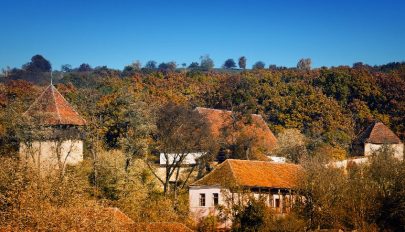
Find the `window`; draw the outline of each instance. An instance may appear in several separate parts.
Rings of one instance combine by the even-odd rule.
[[[219,194],[217,193],[213,193],[213,202],[214,206],[217,206],[219,201]]]
[[[280,199],[276,199],[275,202],[275,207],[278,208],[280,207]]]
[[[205,206],[205,194],[200,194],[199,205],[201,206]]]

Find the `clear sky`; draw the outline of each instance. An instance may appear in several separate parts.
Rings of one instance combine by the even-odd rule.
[[[92,66],[107,65],[108,67],[121,69],[135,60],[140,60],[143,64],[150,59],[158,62],[175,61],[179,64],[199,61],[200,55],[209,54],[219,68],[228,57],[236,59],[242,55],[247,57],[249,66],[260,60],[266,63],[294,67],[300,58],[311,57],[315,67],[324,66],[350,65],[358,60],[372,65],[405,60],[405,0],[383,0],[379,1],[367,0],[295,0],[278,1],[262,0],[171,0],[132,1],[118,0],[111,1],[95,0],[0,0],[0,69],[7,66],[18,67],[30,60],[33,55],[40,54],[51,61],[54,69],[60,69],[61,64],[70,64],[74,67],[85,62]]]

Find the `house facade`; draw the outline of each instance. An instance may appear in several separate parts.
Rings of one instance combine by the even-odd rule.
[[[364,156],[366,157],[372,155],[375,151],[379,150],[383,145],[388,146],[394,151],[394,156],[400,160],[403,160],[404,156],[404,145],[396,134],[385,125],[381,122],[374,122],[362,131],[357,137],[354,141],[352,145],[352,156]]]
[[[53,169],[63,169],[68,165],[75,165],[83,160],[83,138],[79,128],[83,126],[87,123],[73,108],[51,83],[40,95],[23,115],[23,120],[26,128],[24,137],[20,143],[19,151],[21,160],[22,160],[42,170]]]
[[[189,192],[190,211],[194,219],[198,221],[209,215],[216,215],[218,212],[218,206],[229,207],[233,204],[245,204],[250,197],[260,198],[265,200],[269,207],[273,208],[274,212],[280,214],[284,214],[289,212],[293,203],[300,197],[294,193],[294,187],[296,187],[299,175],[302,170],[301,166],[287,163],[279,163],[264,161],[253,161],[228,159],[219,165],[211,172],[201,179],[190,185]],[[222,225],[224,228],[230,226],[229,221]]]

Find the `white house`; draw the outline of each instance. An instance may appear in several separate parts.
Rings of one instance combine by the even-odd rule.
[[[160,153],[160,160],[159,158],[160,166],[162,167],[167,166],[167,160],[169,164],[172,164],[180,161],[180,159],[181,155],[176,153],[171,153],[167,154],[163,153]],[[197,164],[197,160],[201,157],[207,153],[205,152],[193,152],[186,154],[185,157],[182,162],[181,161],[182,166],[192,166]]]
[[[189,190],[189,205],[192,216],[196,221],[211,214],[214,215],[218,214],[217,206],[220,205],[227,207],[235,203],[245,203],[249,197],[263,197],[269,206],[273,208],[275,212],[281,214],[288,213],[292,204],[297,198],[293,189],[296,186],[299,173],[302,169],[301,166],[287,163],[279,163],[264,161],[255,161],[227,159],[206,176],[190,185]],[[229,221],[220,226],[224,227],[230,227]]]
[[[51,83],[40,95],[23,115],[24,122],[27,129],[24,137],[20,143],[19,151],[21,159],[37,167],[41,170],[54,169],[63,169],[68,165],[75,165],[83,160],[83,144],[82,135],[79,128],[85,125],[86,121],[78,114]]]
[[[352,147],[352,156],[369,156],[379,149],[384,145],[386,145],[393,149],[395,157],[401,160],[404,158],[404,145],[396,134],[381,122],[374,122],[361,132],[354,141]]]
[[[286,163],[287,161],[286,157],[272,156],[267,156],[267,157],[269,160],[270,161],[278,163]]]

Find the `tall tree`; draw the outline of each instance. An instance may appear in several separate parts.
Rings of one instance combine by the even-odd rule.
[[[265,65],[265,63],[261,61],[259,61],[255,63],[252,67],[252,69],[264,69]]]
[[[238,62],[239,68],[244,69],[246,69],[247,60],[245,56],[243,56],[239,58]]]
[[[236,67],[236,64],[234,60],[232,59],[228,59],[224,62],[223,67],[227,69],[231,69]]]
[[[157,64],[156,61],[151,60],[147,62],[144,67],[147,69],[149,69],[153,70],[157,68]]]
[[[207,122],[204,119],[197,111],[194,111],[186,107],[172,103],[168,103],[159,109],[157,114],[156,133],[156,147],[159,152],[163,154],[166,162],[165,167],[165,176],[163,179],[155,173],[156,178],[161,182],[164,187],[164,193],[167,194],[169,189],[170,180],[174,180],[177,184],[180,176],[180,169],[188,155],[195,152],[208,152],[211,137]],[[181,187],[176,184],[173,187],[174,194]],[[148,163],[149,167],[153,172],[152,164]],[[195,169],[193,168],[188,172],[190,173]],[[184,187],[185,183],[181,186]]]
[[[89,72],[93,70],[91,66],[90,65],[86,63],[82,63],[78,68],[77,71],[80,72]]]
[[[41,55],[36,55],[31,58],[31,62],[28,63],[23,66],[23,69],[30,72],[50,72],[52,68],[50,62],[47,60]]]
[[[208,56],[210,55],[204,55],[206,56],[201,56],[200,59],[200,66],[203,70],[208,71],[212,69],[213,69],[214,65],[214,61]]]
[[[297,64],[297,68],[301,70],[310,70],[311,68],[312,60],[309,58],[302,58],[302,60],[301,58]]]

